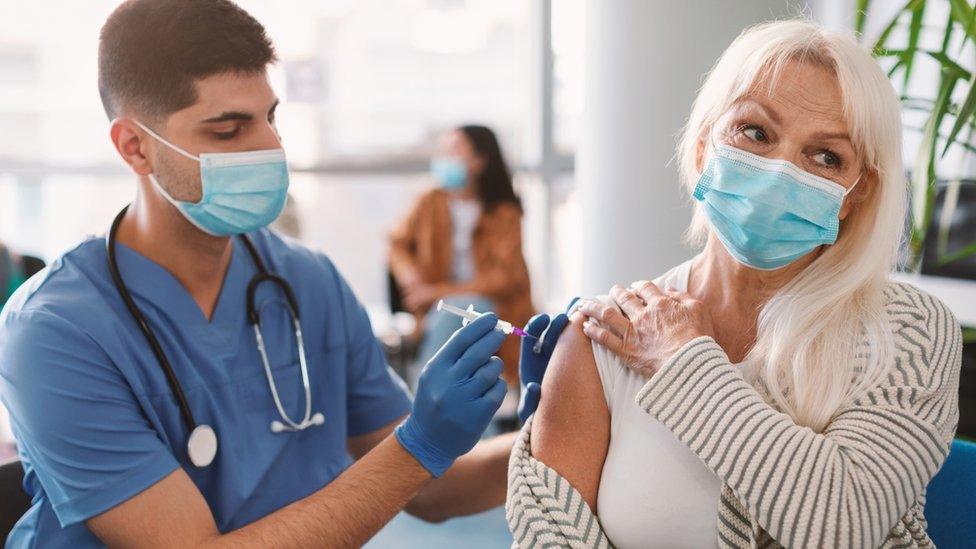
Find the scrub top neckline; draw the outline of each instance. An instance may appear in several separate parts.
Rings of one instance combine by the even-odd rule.
[[[241,331],[241,324],[245,319],[245,306],[247,281],[257,272],[242,244],[236,242],[232,244],[231,256],[213,313],[209,321],[197,303],[175,276],[160,265],[134,249],[122,243],[116,242],[118,263],[123,280],[131,293],[143,302],[138,304],[145,314],[145,307],[150,306],[156,309],[158,315],[170,317],[175,325],[180,326],[192,333],[199,334],[200,343],[206,345],[219,356],[229,356],[236,353]]]

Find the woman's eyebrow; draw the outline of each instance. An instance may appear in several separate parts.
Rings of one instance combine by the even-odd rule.
[[[753,97],[746,97],[737,103],[740,108],[754,108],[759,110],[769,118],[773,122],[778,125],[782,124],[782,119],[778,112],[773,108],[764,104],[755,98]]]
[[[851,142],[850,135],[846,132],[817,132],[811,135],[813,138],[821,140],[842,140],[846,141]]]

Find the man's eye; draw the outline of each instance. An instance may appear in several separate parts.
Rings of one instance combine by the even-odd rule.
[[[237,135],[238,131],[239,130],[235,129],[228,132],[214,132],[213,134],[216,139],[221,140],[227,140],[232,138]]]
[[[748,138],[755,141],[764,142],[768,141],[768,137],[762,129],[757,127],[752,126],[748,126],[741,130]]]

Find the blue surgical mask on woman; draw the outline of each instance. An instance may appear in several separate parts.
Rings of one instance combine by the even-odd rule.
[[[457,189],[465,186],[468,178],[467,167],[460,159],[451,157],[441,157],[432,159],[430,169],[432,176],[438,180],[443,188],[448,189]]]
[[[719,239],[734,258],[747,266],[762,270],[778,269],[805,255],[819,246],[836,242],[839,229],[839,213],[845,196],[856,186],[857,182],[848,189],[837,183],[810,173],[785,160],[769,159],[721,143],[713,148],[714,152],[694,189],[694,198],[703,204],[704,210]]]
[[[195,203],[176,200],[162,187],[154,174],[149,174],[149,179],[165,198],[177,208],[189,222],[201,230],[214,236],[228,236],[247,233],[267,226],[278,217],[285,205],[289,183],[289,179],[284,149],[278,149],[225,153],[205,153],[195,156],[166,140],[141,123],[136,121],[139,126],[160,142],[186,157],[196,161],[200,164],[202,200]]]

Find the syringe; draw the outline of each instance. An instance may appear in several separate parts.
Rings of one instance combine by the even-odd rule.
[[[479,317],[482,313],[475,311],[472,304],[466,309],[462,309],[444,302],[440,300],[437,305],[437,310],[447,312],[453,314],[462,318],[462,325],[466,325],[470,322]],[[509,335],[513,334],[525,338],[538,339],[537,337],[530,334],[521,329],[514,326],[511,323],[498,319],[495,329]]]

